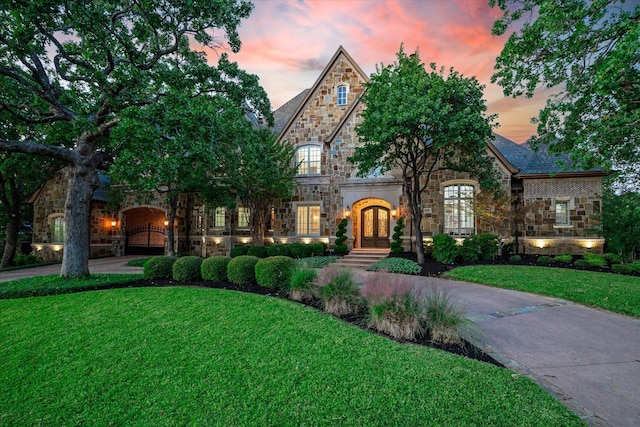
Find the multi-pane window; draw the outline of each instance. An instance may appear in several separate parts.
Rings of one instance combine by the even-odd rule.
[[[320,205],[302,205],[297,207],[296,235],[320,235]]]
[[[569,216],[570,211],[569,200],[555,200],[555,224],[558,226],[566,226],[570,225],[570,214]]]
[[[238,210],[238,228],[245,228],[249,227],[250,211],[250,209],[245,207],[239,207]]]
[[[445,187],[444,192],[445,233],[456,235],[466,235],[475,233],[475,219],[473,211],[473,206],[474,188],[472,185],[458,184]]]
[[[226,225],[226,211],[225,207],[218,207],[214,210],[213,215],[213,227],[216,228],[224,228]]]
[[[64,216],[57,216],[52,219],[52,243],[60,243],[64,242]]]
[[[320,174],[321,156],[321,149],[317,146],[304,146],[297,149],[296,160],[299,165],[298,168],[298,175],[304,175],[308,176]]]
[[[346,105],[347,103],[347,86],[342,85],[337,87],[337,105]]]

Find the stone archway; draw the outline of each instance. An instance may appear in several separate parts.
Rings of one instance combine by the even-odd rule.
[[[381,248],[388,248],[390,240],[391,218],[391,204],[384,199],[376,198],[366,198],[354,203],[352,210],[352,228],[354,248],[368,249]]]

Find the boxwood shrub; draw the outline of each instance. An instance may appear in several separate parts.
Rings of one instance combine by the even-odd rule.
[[[269,257],[276,256],[291,256],[291,251],[290,253],[289,245],[285,244],[273,244],[275,245],[268,246],[267,249],[267,254]]]
[[[203,259],[197,256],[185,256],[177,259],[172,266],[172,272],[174,280],[186,282],[191,281],[197,281],[202,279],[201,274],[201,266]]]
[[[315,242],[308,245],[309,246],[310,256],[323,256],[325,252],[326,248],[324,243],[319,242]]]
[[[201,275],[204,280],[219,282],[227,281],[227,267],[231,259],[225,256],[214,256],[206,258],[202,263],[201,266]]]
[[[554,263],[555,261],[553,257],[547,256],[542,255],[544,256],[539,256],[536,261],[538,264],[549,265]]]
[[[146,279],[172,279],[172,267],[178,258],[174,256],[158,256],[150,258],[144,265],[143,268],[143,277]]]
[[[265,258],[268,256],[267,251],[267,247],[262,245],[257,245],[249,248],[247,254],[245,255],[255,256],[259,258]]]
[[[446,264],[452,264],[458,256],[459,252],[459,247],[456,243],[456,240],[451,236],[447,234],[438,234],[433,237],[433,256],[436,261]]]
[[[256,284],[255,266],[260,259],[258,257],[246,255],[242,255],[231,259],[227,266],[227,275],[230,282],[241,285],[247,285]]]
[[[262,259],[255,264],[255,275],[258,285],[268,288],[281,288],[286,287],[291,277],[293,271],[297,266],[297,262],[292,258],[284,256],[275,256]]]
[[[249,248],[248,246],[234,246],[230,251],[230,258],[234,258],[238,256],[247,255]]]
[[[522,257],[519,255],[512,255],[509,257],[509,261],[513,263],[517,263],[522,261]]]
[[[289,247],[291,254],[292,257],[297,258],[305,258],[311,256],[311,252],[310,245],[303,244],[303,243],[296,242],[290,244]]]

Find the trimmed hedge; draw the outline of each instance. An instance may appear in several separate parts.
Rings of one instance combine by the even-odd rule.
[[[255,266],[261,258],[247,255],[242,255],[231,259],[227,266],[227,275],[230,282],[241,285],[247,285],[256,284]]]
[[[302,243],[296,242],[289,244],[289,248],[292,257],[297,258],[305,258],[311,256],[311,251],[310,246]]]
[[[255,275],[258,285],[268,288],[281,288],[286,287],[291,277],[293,271],[297,266],[297,262],[292,258],[284,256],[276,256],[259,260],[255,265]]]
[[[249,250],[249,246],[234,246],[230,251],[230,257],[233,258],[240,256],[247,255]]]
[[[197,256],[185,256],[177,259],[172,267],[173,280],[186,282],[191,281],[197,281],[202,279],[201,274],[201,266],[203,259]]]
[[[268,254],[267,249],[267,247],[262,245],[258,245],[250,247],[246,255],[255,256],[259,258],[267,258]]]
[[[202,262],[201,267],[201,277],[205,280],[216,282],[222,282],[228,280],[227,273],[227,267],[232,258],[224,256],[213,256],[207,258]]]
[[[143,277],[146,279],[171,279],[173,273],[172,269],[173,265],[178,258],[174,256],[158,256],[150,258],[144,265],[143,268]]]
[[[291,256],[291,251],[290,253],[289,245],[285,244],[273,244],[275,245],[268,246],[267,249],[267,254],[269,257],[276,256]]]

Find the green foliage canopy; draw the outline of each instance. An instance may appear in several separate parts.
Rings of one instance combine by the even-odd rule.
[[[366,107],[362,114],[362,121],[356,128],[362,146],[356,148],[350,160],[357,165],[361,177],[379,168],[384,172],[396,167],[401,171],[404,182],[404,188],[409,200],[412,221],[417,241],[422,242],[420,224],[422,219],[421,196],[428,184],[431,175],[434,171],[446,169],[468,172],[477,178],[484,187],[497,189],[492,161],[486,156],[487,142],[492,136],[491,129],[494,116],[485,116],[486,106],[483,96],[483,86],[474,78],[467,78],[452,69],[446,74],[444,68],[438,69],[432,62],[428,71],[416,52],[408,56],[401,47],[397,55],[397,62],[387,66],[380,66],[365,85],[365,91],[362,98]],[[423,248],[418,248],[418,263],[424,263]]]
[[[598,166],[628,169],[636,176],[639,170],[632,168],[640,155],[639,142],[640,114],[640,7],[637,3],[612,0],[490,0],[490,5],[503,11],[503,15],[493,25],[493,35],[504,35],[510,28],[514,29],[496,62],[492,81],[503,87],[505,95],[515,97],[524,95],[530,98],[539,87],[552,88],[556,91],[534,121],[538,123],[538,136],[533,139],[534,145],[540,143],[549,144],[552,151],[569,153],[585,167]]]

